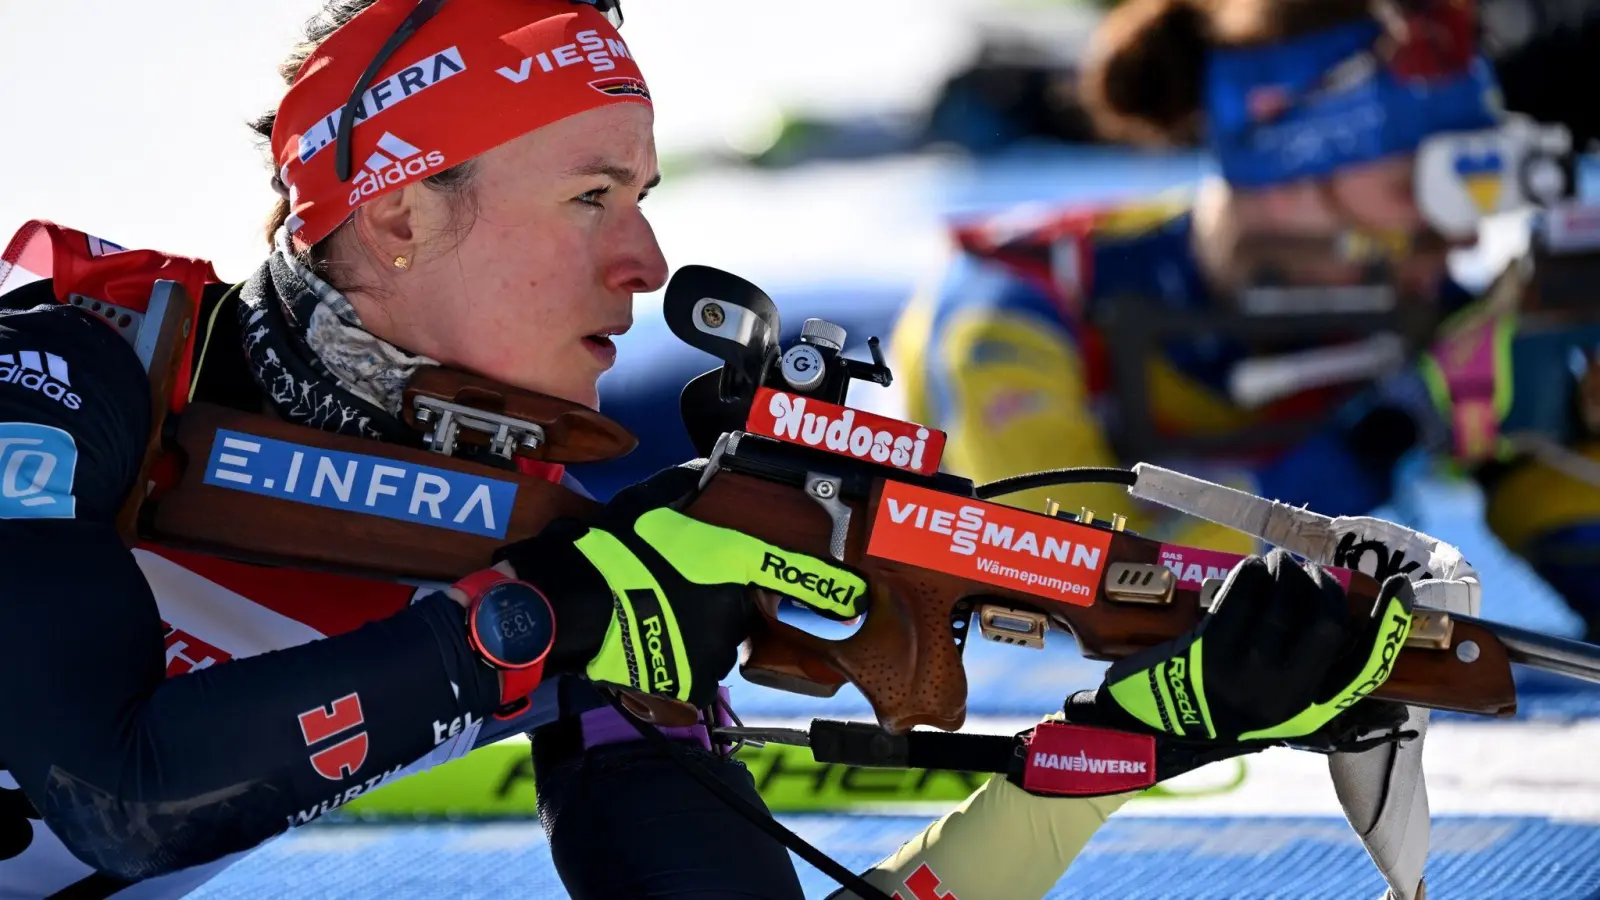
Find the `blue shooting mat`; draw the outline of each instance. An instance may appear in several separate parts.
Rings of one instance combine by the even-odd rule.
[[[1246,820],[1223,818],[1135,818],[1118,816],[1096,835],[1049,897],[1076,900],[1342,900],[1382,897],[1384,884],[1348,825],[1342,819],[1297,817]],[[369,897],[397,900],[555,898],[566,896],[550,863],[549,847],[537,822],[481,825],[393,826],[311,826],[275,842],[191,895],[192,900],[251,900],[292,897],[298,900]],[[1428,877],[1431,896],[1469,900],[1590,900],[1600,894],[1600,827],[1528,817],[1435,817]],[[851,869],[864,870],[925,827],[926,817],[796,815],[779,817],[788,826]],[[825,898],[837,886],[802,861],[795,860],[808,898]]]

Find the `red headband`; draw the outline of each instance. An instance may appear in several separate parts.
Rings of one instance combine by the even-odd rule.
[[[308,59],[280,105],[272,135],[272,150],[291,204],[288,226],[293,236],[309,246],[325,238],[363,202],[470,159],[537,128],[584,111],[618,103],[651,103],[649,92],[631,53],[610,21],[593,7],[564,0],[451,0],[390,56],[362,97],[351,131],[353,178],[342,183],[337,176],[334,151],[339,115],[364,70],[414,6],[413,0],[380,0],[328,37]]]

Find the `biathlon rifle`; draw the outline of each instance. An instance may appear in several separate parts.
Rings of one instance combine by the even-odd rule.
[[[844,357],[844,330],[822,320],[808,320],[798,342],[781,349],[777,306],[754,284],[716,269],[691,265],[676,272],[665,292],[664,314],[675,335],[723,361],[688,384],[682,398],[685,425],[706,459],[698,491],[682,509],[695,518],[852,567],[869,583],[866,612],[854,634],[836,641],[815,636],[781,619],[779,595],[755,591],[757,616],[740,669],[753,684],[826,697],[850,682],[869,700],[881,728],[898,736],[919,725],[954,731],[964,724],[968,688],[961,655],[974,621],[984,639],[1041,648],[1048,630],[1068,631],[1091,660],[1114,660],[1178,636],[1196,624],[1237,556],[1154,540],[1126,530],[1121,516],[1012,508],[993,501],[1009,492],[1105,478],[1127,484],[1130,495],[1229,525],[1334,569],[1356,614],[1368,615],[1380,590],[1372,574],[1337,566],[1343,532],[1335,520],[1147,464],[1124,470],[1062,470],[980,485],[940,470],[943,433],[845,405],[855,379],[887,385],[891,377],[873,337],[870,363]],[[615,458],[636,443],[623,428],[590,409],[446,369],[421,370],[405,390],[404,418],[423,436],[417,448],[348,437],[199,401],[157,421],[147,470],[175,464],[175,479],[143,478],[123,517],[126,538],[253,562],[428,584],[447,583],[486,564],[501,545],[535,534],[556,517],[591,518],[600,504],[557,484],[507,468],[517,456],[565,464]],[[1485,716],[1510,717],[1516,708],[1512,661],[1597,679],[1594,648],[1443,611],[1475,607],[1478,582],[1471,576],[1420,583],[1412,632],[1372,697]],[[165,398],[180,341],[157,334],[129,337],[143,349],[157,398]],[[192,304],[161,281],[148,322],[186,328]],[[1454,549],[1391,525],[1425,551],[1448,556]],[[651,719],[668,724],[685,711],[651,702]],[[443,502],[450,489],[477,498]]]

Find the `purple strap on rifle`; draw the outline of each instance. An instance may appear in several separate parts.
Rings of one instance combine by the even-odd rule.
[[[585,711],[579,715],[585,750],[599,746],[641,740],[641,736],[634,725],[624,720],[621,713],[614,707],[609,705]],[[658,727],[659,731],[670,739],[698,742],[708,753],[713,747],[702,715],[702,721],[692,726]],[[726,711],[729,706],[729,694],[726,686],[719,686],[715,717],[717,726],[727,726],[733,724]]]

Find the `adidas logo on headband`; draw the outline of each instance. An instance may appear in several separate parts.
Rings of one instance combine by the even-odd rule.
[[[376,194],[387,186],[397,185],[414,176],[424,175],[445,165],[445,157],[441,151],[430,151],[425,153],[413,145],[389,132],[385,132],[377,141],[378,151],[371,154],[354,178],[354,187],[348,196],[348,205],[353,208],[366,197]]]

